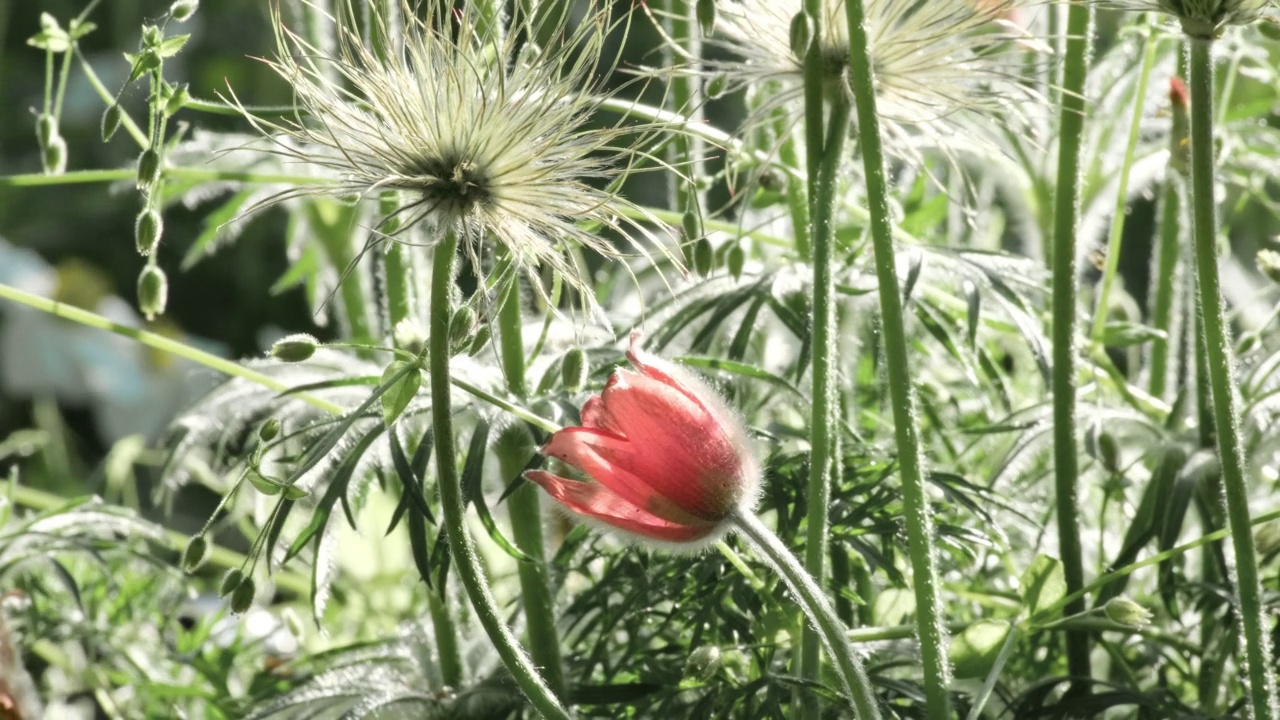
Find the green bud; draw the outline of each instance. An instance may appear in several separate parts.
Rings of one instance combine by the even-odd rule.
[[[585,384],[588,375],[589,365],[585,352],[581,348],[575,347],[567,352],[562,361],[561,370],[562,382],[566,391],[570,393],[577,393]]]
[[[260,426],[258,433],[260,441],[265,442],[269,442],[277,437],[281,430],[281,424],[278,418],[272,416]]]
[[[1258,251],[1256,258],[1257,268],[1269,279],[1274,282],[1280,283],[1280,253],[1272,250],[1265,249]]]
[[[1097,438],[1097,443],[1100,459],[1105,469],[1112,473],[1118,473],[1120,468],[1119,459],[1120,452],[1118,442],[1113,434],[1103,429],[1099,434]]]
[[[812,22],[808,14],[802,10],[792,18],[789,30],[790,48],[795,57],[803,60],[807,54],[812,40]]]
[[[694,650],[689,656],[684,669],[684,677],[691,678],[704,682],[709,682],[719,672],[722,662],[721,651],[717,646],[705,645]]]
[[[461,348],[471,340],[477,324],[477,319],[474,310],[467,306],[462,306],[455,311],[451,320],[449,331],[451,348]]]
[[[236,587],[231,596],[230,605],[232,612],[236,614],[242,614],[248,610],[252,604],[256,593],[256,589],[254,580],[246,575]]]
[[[153,47],[159,45],[163,38],[161,31],[157,26],[148,24],[143,26],[142,33],[143,44],[148,47]]]
[[[729,273],[736,280],[740,279],[744,269],[745,263],[745,252],[741,245],[736,244],[730,248],[727,257],[726,262]]]
[[[43,161],[46,174],[53,175],[60,175],[65,172],[67,157],[67,147],[64,139],[59,135],[54,135],[43,149]]]
[[[153,148],[148,148],[140,155],[137,166],[137,189],[149,191],[159,181],[161,173],[161,163],[159,153]]]
[[[148,321],[152,320],[157,316],[163,314],[167,303],[167,279],[164,272],[158,267],[154,265],[147,265],[139,276],[137,289],[139,309]]]
[[[1236,355],[1244,355],[1249,353],[1256,349],[1260,343],[1260,338],[1258,333],[1254,332],[1250,332],[1242,335],[1236,347]]]
[[[687,240],[694,240],[702,236],[701,219],[695,207],[691,207],[682,214],[682,229]]]
[[[312,357],[318,347],[319,343],[315,337],[305,333],[300,333],[287,336],[275,342],[272,347],[271,356],[284,362],[299,362],[304,361]]]
[[[101,133],[102,141],[106,142],[110,140],[118,129],[122,121],[122,111],[118,104],[114,102],[105,109],[101,122]]]
[[[50,115],[46,113],[40,113],[37,117],[37,121],[36,126],[39,143],[42,148],[47,147],[55,137],[59,136],[56,120]]]
[[[198,0],[177,0],[171,6],[170,11],[171,17],[178,22],[184,22],[190,18],[197,10],[199,4]]]
[[[1132,627],[1143,627],[1151,623],[1152,613],[1144,607],[1123,596],[1111,599],[1104,606],[1104,613],[1112,622]]]
[[[135,238],[137,251],[144,257],[151,255],[157,246],[163,231],[163,222],[162,217],[158,211],[152,208],[144,208],[137,218],[135,228]]]
[[[241,570],[237,568],[233,568],[224,575],[219,588],[219,597],[226,597],[234,592],[242,582],[245,576]]]
[[[246,476],[251,485],[257,490],[264,495],[273,496],[280,494],[282,490],[281,485],[266,478],[254,470],[249,470]]]
[[[704,277],[709,276],[714,268],[714,250],[708,238],[704,236],[696,240],[693,250],[693,263],[695,271],[700,275]]]
[[[209,547],[208,542],[204,535],[200,534],[193,537],[189,542],[182,555],[181,562],[181,566],[184,572],[191,573],[198,569],[204,562],[208,554]]]
[[[177,112],[190,102],[191,98],[189,92],[188,85],[184,83],[173,90],[166,102],[164,111],[167,116],[171,116]]]
[[[696,9],[696,15],[699,26],[703,35],[709,37],[714,33],[716,18],[716,13],[715,0],[697,0]]]
[[[482,350],[491,338],[491,328],[487,325],[481,325],[475,335],[467,351],[469,355],[474,356]]]
[[[728,77],[722,74],[717,74],[708,81],[705,88],[705,94],[710,99],[717,99],[723,96],[728,87]]]

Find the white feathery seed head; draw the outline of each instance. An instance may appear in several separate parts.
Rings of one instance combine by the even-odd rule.
[[[612,257],[621,252],[590,229],[613,228],[628,236],[621,211],[630,207],[611,187],[638,153],[644,127],[615,125],[599,127],[587,123],[606,95],[595,78],[610,69],[602,47],[607,33],[616,26],[592,3],[572,28],[566,14],[549,13],[529,36],[550,39],[541,47],[513,32],[499,38],[472,3],[402,1],[403,33],[374,12],[379,36],[402,38],[400,46],[384,52],[365,43],[350,0],[340,0],[336,16],[326,16],[337,35],[336,51],[327,53],[283,23],[277,4],[273,11],[278,56],[268,64],[293,87],[298,113],[280,122],[257,117],[239,108],[272,142],[271,153],[327,170],[334,182],[323,186],[290,188],[265,204],[305,195],[377,197],[382,191],[399,191],[403,203],[394,213],[399,229],[420,228],[429,240],[455,231],[478,273],[489,242],[509,249],[515,267],[533,276],[539,267],[548,267],[581,293],[589,310],[595,311],[593,295],[570,251],[574,243]]]
[[[1193,37],[1208,39],[1219,37],[1228,25],[1247,25],[1274,13],[1276,9],[1275,0],[1113,0],[1104,4],[1113,7],[1138,11],[1154,11],[1167,13],[1178,18],[1185,33]]]
[[[952,131],[948,122],[962,112],[1005,113],[1016,99],[1032,93],[1007,72],[1007,49],[1019,44],[1044,51],[1007,18],[1024,3],[1014,0],[863,0],[875,82],[877,104],[890,150],[901,156],[914,157],[911,138],[920,135],[943,143]],[[782,105],[793,105],[798,118],[803,90],[804,58],[792,49],[793,19],[803,10],[803,0],[728,0],[718,6],[717,29],[720,44],[740,59],[714,62],[709,68],[741,86],[752,87],[769,81],[778,89],[764,100],[760,110],[770,111]],[[844,0],[822,0],[818,34],[812,40],[819,45],[829,91],[848,92],[846,76],[849,62],[849,41]]]

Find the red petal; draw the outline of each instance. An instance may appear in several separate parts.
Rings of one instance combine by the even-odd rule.
[[[669,542],[690,542],[707,536],[715,529],[714,525],[691,526],[668,521],[630,503],[601,485],[593,483],[571,481],[543,471],[528,471],[525,477],[541,486],[550,496],[574,512],[593,518],[626,532],[648,538]]]
[[[609,417],[600,396],[592,396],[583,405],[580,412],[583,427],[604,430],[621,437],[626,436]]]

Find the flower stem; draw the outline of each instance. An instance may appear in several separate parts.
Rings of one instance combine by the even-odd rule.
[[[812,625],[816,630],[844,685],[846,693],[852,699],[856,718],[863,720],[875,720],[881,716],[867,676],[846,635],[847,630],[837,617],[822,588],[771,530],[767,528],[752,511],[739,509],[731,516],[734,526],[760,556],[776,571],[795,597]]]
[[[1181,252],[1180,241],[1182,199],[1180,191],[1180,181],[1170,167],[1162,190],[1157,267],[1155,275],[1155,291],[1152,303],[1152,324],[1155,329],[1164,333],[1163,337],[1154,338],[1151,351],[1148,386],[1150,395],[1163,401],[1168,386],[1170,353],[1174,342],[1173,310],[1179,279],[1178,259]]]
[[[812,217],[813,282],[811,450],[806,518],[805,567],[809,575],[820,583],[825,576],[829,527],[828,514],[832,473],[836,464],[834,436],[837,400],[835,392],[832,344],[835,340],[836,309],[834,300],[833,259],[834,230],[833,221],[836,198],[836,181],[851,110],[846,98],[838,97],[833,102],[828,124],[829,132],[822,149],[822,160],[813,190]],[[820,674],[820,646],[813,628],[806,626],[802,636],[800,659],[800,675],[806,679],[817,680]]]
[[[463,679],[463,664],[458,643],[457,629],[449,607],[434,590],[428,590],[427,595],[429,612],[434,632],[442,679],[445,684],[455,688],[459,687]]]
[[[898,452],[914,592],[917,606],[916,618],[921,649],[928,719],[943,720],[952,717],[948,685],[950,672],[946,654],[945,631],[941,622],[930,513],[926,498],[921,453],[909,364],[901,294],[897,275],[883,155],[865,17],[862,0],[847,0],[845,4],[850,41],[849,75],[855,103],[869,210],[880,301],[885,358]]]
[[[1084,579],[1078,515],[1078,470],[1076,404],[1076,348],[1075,341],[1077,312],[1076,261],[1080,184],[1080,164],[1086,108],[1084,94],[1093,24],[1093,3],[1076,0],[1069,4],[1059,130],[1058,167],[1052,243],[1052,325],[1053,361],[1052,376],[1055,484],[1059,548],[1068,594],[1083,587]],[[1075,678],[1088,678],[1091,674],[1089,633],[1078,630],[1068,630],[1065,635],[1069,674]],[[1081,598],[1065,607],[1066,615],[1074,615],[1086,609]]]
[[[1223,310],[1217,264],[1217,233],[1214,194],[1215,158],[1213,140],[1213,88],[1212,39],[1195,37],[1190,39],[1191,156],[1193,231],[1201,321],[1229,528],[1235,555],[1238,607],[1243,631],[1251,713],[1254,720],[1275,719],[1277,709],[1276,688],[1272,668],[1270,642],[1265,628],[1257,561],[1252,537],[1247,483],[1244,474],[1242,443],[1238,423],[1238,402],[1232,376],[1232,359]]]
[[[547,683],[557,695],[564,695],[565,683],[559,633],[557,629],[555,607],[547,570],[540,499],[537,488],[530,483],[525,483],[506,499],[514,543],[533,562],[520,562],[517,567],[525,616],[527,636],[531,654]],[[527,392],[520,285],[520,276],[515,274],[503,294],[498,316],[498,334],[507,388],[515,396],[524,397]],[[510,473],[504,469],[504,480],[520,470],[528,454],[515,460],[521,464]]]
[[[501,618],[485,578],[471,537],[465,525],[465,509],[458,471],[451,398],[449,332],[452,315],[453,276],[458,244],[457,234],[450,231],[434,249],[430,302],[429,357],[431,404],[439,489],[446,535],[459,578],[482,626],[514,679],[538,712],[548,719],[566,719],[571,717],[542,679]]]
[[[1149,80],[1156,58],[1159,42],[1148,15],[1141,26],[1145,32],[1144,50],[1127,143],[1118,177],[1115,205],[1109,234],[1105,267],[1100,284],[1090,337],[1094,343],[1101,342],[1108,316],[1110,292],[1118,270],[1124,229],[1127,215],[1129,180],[1141,129]]]

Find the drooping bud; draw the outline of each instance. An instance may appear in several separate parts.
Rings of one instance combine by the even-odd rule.
[[[462,306],[456,310],[451,320],[449,330],[451,347],[460,350],[471,340],[477,324],[477,318],[474,310],[467,306]]]
[[[242,582],[245,576],[241,570],[237,568],[233,568],[224,575],[219,587],[219,597],[226,597],[234,592]]]
[[[137,168],[137,189],[147,191],[153,188],[160,178],[161,170],[160,156],[154,148],[147,148],[139,157]]]
[[[60,175],[65,172],[67,159],[67,146],[65,140],[59,135],[55,135],[50,140],[48,144],[43,147],[43,161],[46,174],[53,175]]]
[[[184,572],[191,573],[198,569],[203,563],[207,557],[209,548],[208,542],[206,538],[202,533],[193,537],[186,546],[181,559],[181,566]]]
[[[807,13],[802,10],[793,17],[790,24],[789,32],[790,48],[794,56],[802,61],[807,54],[813,39],[813,31],[812,22]]]
[[[271,356],[284,362],[302,362],[312,357],[319,345],[319,341],[314,337],[305,333],[298,333],[289,335],[275,342],[272,347]]]
[[[170,11],[171,17],[178,22],[184,22],[190,18],[197,10],[199,4],[198,0],[176,0],[171,6]]]
[[[106,142],[110,140],[118,129],[122,121],[122,111],[118,104],[114,102],[105,109],[101,121],[101,133],[102,141]]]
[[[740,244],[735,244],[730,248],[726,259],[726,263],[729,274],[737,281],[741,278],[745,265],[745,251]]]
[[[693,252],[693,265],[696,273],[704,277],[709,276],[714,268],[714,250],[708,238],[704,236],[695,241]]]
[[[144,257],[149,256],[154,252],[163,232],[163,220],[160,214],[156,209],[148,207],[143,209],[137,217],[135,228],[135,238],[137,251]]]
[[[589,366],[586,354],[580,347],[574,347],[567,352],[562,360],[561,371],[562,383],[566,391],[572,394],[578,392],[586,382],[589,370]]]
[[[230,606],[233,613],[238,614],[242,614],[250,608],[256,594],[256,588],[254,580],[248,576],[244,576],[231,595]]]
[[[1113,622],[1132,627],[1143,627],[1151,623],[1152,613],[1141,605],[1125,597],[1121,596],[1109,600],[1104,606],[1104,614]]]
[[[167,279],[165,273],[156,265],[147,265],[139,276],[137,289],[138,295],[139,310],[149,322],[156,317],[163,314],[167,303]]]
[[[46,147],[59,134],[56,121],[53,116],[46,113],[40,113],[37,117],[36,127],[38,140],[41,147]]]
[[[260,426],[258,433],[260,441],[265,442],[269,442],[275,439],[279,434],[281,430],[281,423],[279,419],[275,417],[271,417]]]

